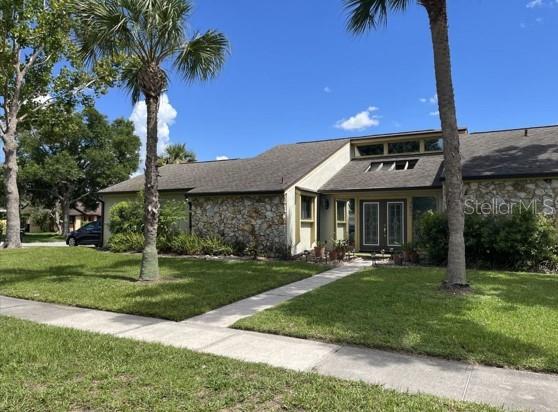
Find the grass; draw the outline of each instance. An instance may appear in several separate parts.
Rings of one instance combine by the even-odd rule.
[[[35,248],[0,251],[0,294],[8,296],[135,314],[178,320],[184,319],[282,285],[302,279],[324,270],[325,266],[291,262],[221,261],[191,260],[180,258],[160,258],[161,281],[154,283],[137,282],[141,255],[126,255],[101,252],[88,248],[62,248]]]
[[[65,237],[57,234],[58,233],[45,232],[40,233],[25,233],[23,237],[23,243],[56,242],[60,242],[65,241]]]
[[[363,411],[413,411],[417,410],[440,411],[495,411],[485,406],[447,400],[430,396],[404,394],[361,383],[350,382],[308,373],[300,373],[208,355],[197,354],[191,351],[66,329],[56,328],[8,318],[0,317],[0,329],[3,333],[0,354],[0,411],[32,410],[37,411],[65,410],[80,411],[141,411],[164,410],[203,411],[228,410],[297,410],[329,411],[340,410]]]
[[[435,268],[392,268],[385,267],[360,272],[253,316],[239,321],[234,327],[339,343],[348,343],[378,348],[417,353],[500,366],[548,372],[558,372],[558,276],[537,274],[488,271],[469,271],[469,278],[475,293],[463,296],[452,296],[437,290],[444,275],[443,270]]]

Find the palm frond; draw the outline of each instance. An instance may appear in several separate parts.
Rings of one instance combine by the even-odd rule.
[[[215,76],[223,66],[226,56],[229,52],[229,43],[225,36],[219,32],[214,30],[210,30],[202,35],[195,34],[191,40],[185,43],[178,49],[174,65],[177,70],[188,82],[197,79],[206,80]]]
[[[404,11],[411,0],[345,0],[345,8],[348,14],[347,25],[347,29],[356,34],[360,34],[370,29],[374,29],[381,25],[387,24],[388,11]]]

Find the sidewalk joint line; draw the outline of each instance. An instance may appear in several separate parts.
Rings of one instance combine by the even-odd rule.
[[[473,372],[475,368],[475,365],[468,365],[466,370],[467,374],[467,378],[464,389],[462,395],[461,400],[464,401],[468,390]]]

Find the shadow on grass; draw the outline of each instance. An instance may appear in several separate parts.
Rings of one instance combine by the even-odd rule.
[[[558,317],[558,277],[543,275],[472,271],[470,275],[475,293],[467,296],[450,296],[437,290],[443,275],[442,270],[429,268],[395,269],[384,268],[359,273],[285,303],[275,308],[238,322],[240,328],[377,348],[433,355],[453,359],[465,360],[500,366],[512,366],[554,372],[558,372],[558,333],[555,328]]]
[[[245,261],[239,262],[195,260],[168,258],[160,258],[162,281],[150,283],[137,282],[140,264],[140,256],[111,254],[90,250],[77,251],[73,250],[49,251],[45,249],[25,250],[3,254],[8,259],[0,262],[0,292],[10,296],[53,302],[133,314],[160,317],[175,320],[181,320],[282,285],[296,281],[316,273],[321,268],[280,262],[261,262]]]

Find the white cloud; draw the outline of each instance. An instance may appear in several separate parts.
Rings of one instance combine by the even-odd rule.
[[[174,122],[177,116],[177,112],[170,103],[167,94],[163,94],[160,99],[160,104],[158,114],[158,143],[157,150],[158,154],[162,154],[170,142],[170,127]],[[141,162],[139,167],[143,169],[143,163],[145,159],[147,127],[147,113],[146,104],[144,100],[135,103],[132,113],[128,119],[133,122],[135,134],[141,139],[142,145],[140,153]]]
[[[537,23],[543,23],[543,18],[541,17],[539,17],[535,19]]]
[[[439,116],[440,112],[439,114],[439,111],[433,111],[428,114],[431,116]]]
[[[325,86],[327,87],[324,87],[323,91],[326,93],[331,93],[332,91],[330,87],[329,86]]]
[[[340,120],[336,122],[335,127],[340,129],[347,130],[361,130],[380,125],[379,116],[373,115],[371,114],[379,109],[374,106],[369,106],[366,110],[358,113],[348,118]]]
[[[523,22],[522,21],[519,25],[519,27],[522,29],[524,29],[528,26]]]
[[[530,0],[526,5],[527,8],[531,8],[540,7],[544,5],[543,0]]]
[[[217,162],[218,161],[227,160],[230,158],[228,156],[224,155],[220,155],[216,157]]]
[[[436,94],[431,97],[427,98],[421,97],[423,98],[419,98],[419,100],[421,103],[425,103],[436,104],[438,103],[438,98],[437,94]]]

